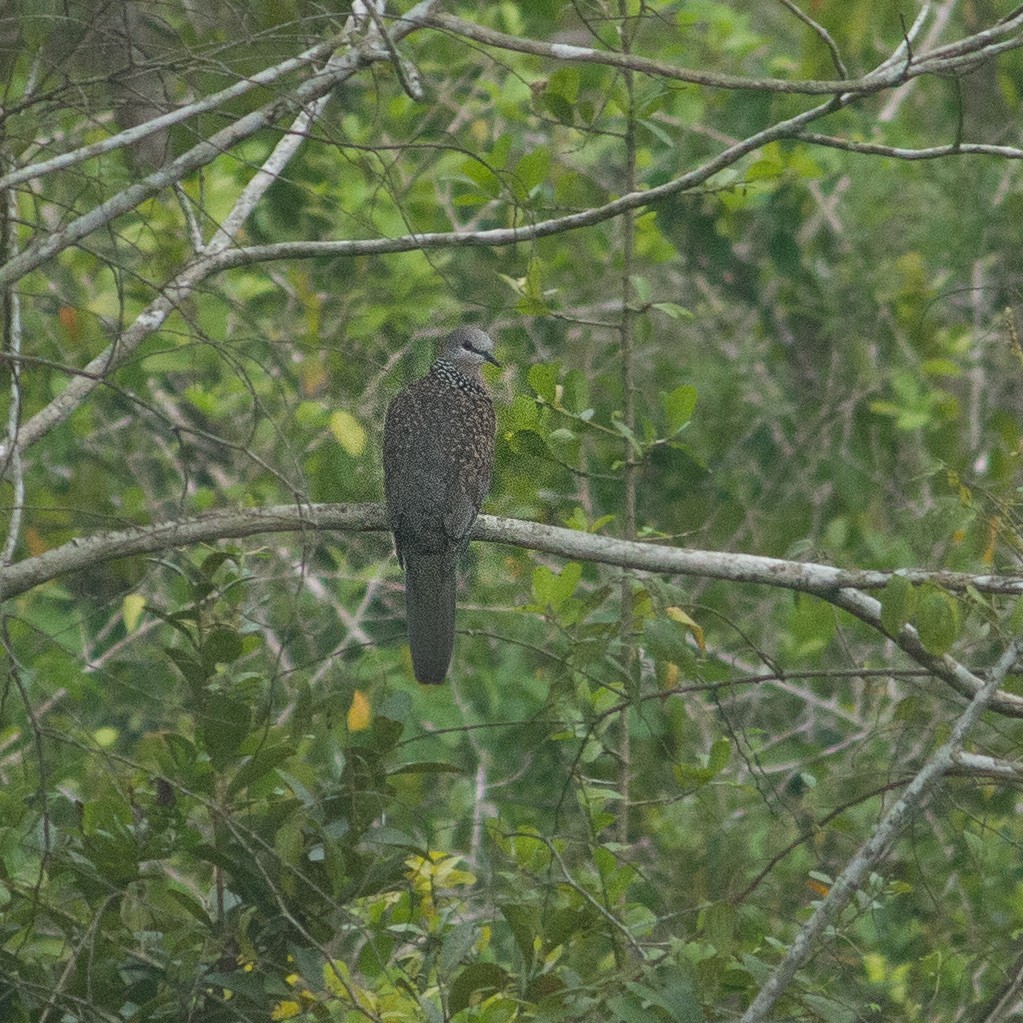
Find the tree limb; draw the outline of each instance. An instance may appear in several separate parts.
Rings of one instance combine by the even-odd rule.
[[[291,92],[241,117],[166,165],[80,216],[58,231],[27,246],[16,256],[0,267],[0,288],[20,279],[53,256],[187,175],[264,128],[272,127],[281,116],[295,112],[324,97],[368,62],[382,58],[376,40],[367,38],[298,86]],[[420,27],[439,0],[424,0],[397,21],[391,35],[397,40]]]
[[[884,816],[871,835],[849,862],[798,934],[780,964],[764,984],[739,1023],[763,1023],[799,969],[809,958],[826,929],[836,920],[871,870],[886,856],[913,816],[922,806],[942,777],[954,768],[966,737],[979,720],[1015,663],[1023,647],[1023,642],[1018,636],[1008,646],[988,677],[952,727],[949,737],[925,762],[904,792]]]
[[[70,167],[123,147],[132,145],[150,135],[220,106],[258,87],[269,85],[294,71],[307,66],[317,59],[331,52],[344,41],[341,33],[271,67],[247,77],[218,92],[96,142],[37,163],[12,170],[0,177],[0,190],[30,180],[37,180],[50,173]]]
[[[895,573],[874,571],[848,571],[821,564],[792,561],[746,554],[695,550],[621,539],[522,520],[485,515],[479,517],[472,536],[478,540],[510,544],[563,557],[642,571],[767,585],[812,594],[846,610],[883,634],[880,602],[860,590],[881,588],[897,573],[914,582],[931,582],[955,591],[969,586],[986,593],[1023,594],[1023,578],[912,570]],[[280,505],[264,509],[228,509],[153,525],[136,527],[79,538],[0,570],[0,599],[11,598],[70,572],[82,570],[112,559],[260,534],[297,531],[386,531],[386,510],[380,504]],[[973,699],[986,682],[947,654],[935,655],[926,650],[913,626],[905,625],[893,639],[905,653],[960,694]],[[990,702],[993,709],[1007,716],[1023,717],[1023,698],[1002,692]]]
[[[855,141],[839,137],[810,132],[804,132],[799,135],[800,141],[862,154],[886,157],[910,161],[927,160],[962,155],[987,155],[1014,160],[1023,159],[1023,149],[1008,146],[978,143],[951,144],[917,149],[911,149],[874,143]]]
[[[426,18],[427,24],[482,44],[562,61],[597,64],[632,70],[651,76],[714,88],[809,95],[865,95],[887,90],[921,75],[952,72],[961,64],[972,68],[978,60],[1023,45],[1023,40],[1018,37],[999,43],[994,40],[1023,28],[1023,16],[1017,16],[973,35],[915,57],[907,64],[897,59],[902,49],[866,75],[853,79],[799,81],[773,78],[757,78],[698,71],[631,54],[522,38],[487,28],[446,13],[437,13]]]

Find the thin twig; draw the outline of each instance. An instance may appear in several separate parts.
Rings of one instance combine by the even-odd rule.
[[[837,45],[832,37],[824,27],[803,11],[791,0],[779,0],[780,3],[806,25],[811,28],[825,44],[831,53],[832,59],[840,78],[847,80],[849,76]]]
[[[935,51],[919,54],[910,62],[907,47],[925,20],[931,4],[925,4],[913,25],[890,55],[868,74],[855,79],[825,80],[797,80],[747,77],[698,71],[636,55],[523,38],[496,31],[448,14],[435,14],[425,20],[433,26],[486,45],[561,61],[597,64],[630,69],[650,76],[716,88],[813,95],[849,96],[853,94],[864,95],[884,91],[923,74],[946,73],[955,66],[955,60],[971,63],[980,55],[991,56],[1005,48],[1017,48],[1023,42],[1015,40],[1004,46],[993,41],[1023,27],[1023,14]]]
[[[869,155],[887,157],[909,161],[928,160],[960,155],[984,155],[1013,160],[1023,159],[1023,149],[1015,147],[976,143],[951,144],[917,149],[911,149],[875,143],[862,142],[811,132],[802,132],[797,138],[808,143]]]

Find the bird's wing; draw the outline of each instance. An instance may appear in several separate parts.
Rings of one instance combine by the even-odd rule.
[[[399,498],[398,489],[405,465],[409,458],[418,429],[417,425],[420,415],[414,395],[406,390],[397,394],[388,405],[385,420],[383,443],[383,462],[385,482],[385,491],[389,514],[393,517]]]
[[[473,409],[472,427],[463,440],[460,463],[450,480],[446,503],[445,532],[454,540],[465,543],[490,487],[493,463],[495,420],[493,408],[489,401],[484,405],[480,405]]]

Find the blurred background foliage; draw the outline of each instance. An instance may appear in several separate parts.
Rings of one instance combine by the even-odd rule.
[[[5,606],[6,679],[0,707],[0,1020],[694,1020],[731,1018],[748,1002],[810,909],[950,722],[960,702],[868,628],[815,599],[760,587],[636,575],[624,625],[618,571],[477,543],[467,573],[450,684],[424,691],[412,681],[403,636],[401,577],[385,535],[308,533],[110,562],[44,585]],[[1017,571],[1022,366],[1009,341],[1023,267],[1023,185],[1017,163],[987,156],[908,163],[789,140],[767,145],[705,184],[638,213],[630,266],[618,220],[516,246],[265,262],[207,279],[91,398],[29,450],[19,559],[85,534],[233,505],[380,500],[382,413],[391,394],[430,365],[434,341],[461,321],[482,324],[497,340],[502,370],[487,372],[500,416],[490,512],[613,534],[624,530],[625,458],[637,459],[639,535],[677,544],[866,567]],[[627,190],[625,137],[632,119],[640,187],[660,185],[812,100],[635,77],[633,100],[621,71],[482,47],[441,31],[421,31],[402,46],[427,83],[427,102],[409,100],[389,63],[377,63],[345,84],[245,226],[246,243],[373,237],[522,225],[605,203]],[[804,1021],[958,1019],[998,988],[1016,957],[1023,912],[1018,795],[1011,784],[951,778],[790,990],[779,1014]],[[1,154],[7,167],[33,164],[220,89],[340,30],[347,5],[316,2],[17,0],[0,18]],[[267,129],[89,237],[21,280],[24,420],[40,410],[148,304],[191,253],[186,207],[207,239],[280,135]],[[511,35],[620,50],[623,20],[634,52],[677,66],[755,76],[835,78],[827,48],[780,3],[561,1],[446,5],[447,10]],[[1023,59],[1015,50],[955,81],[929,77],[847,106],[821,129],[849,138],[914,148],[966,140],[1018,145]],[[18,186],[18,244],[49,233],[293,83],[290,77],[127,148]],[[857,0],[814,0],[806,8],[832,34],[853,76],[871,69],[898,45],[917,9]],[[940,622],[930,642],[980,669],[997,657],[1009,601],[918,593]],[[994,2],[936,3],[937,42],[979,30],[1003,13]],[[635,310],[636,429],[625,423],[620,327],[626,302]],[[992,719],[975,748],[1011,758],[1023,738],[1016,721]]]

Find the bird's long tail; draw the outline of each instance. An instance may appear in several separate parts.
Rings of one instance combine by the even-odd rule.
[[[406,617],[408,639],[415,676],[420,683],[438,684],[444,681],[451,660],[454,638],[456,595],[456,571],[450,554],[408,554],[405,560]]]

